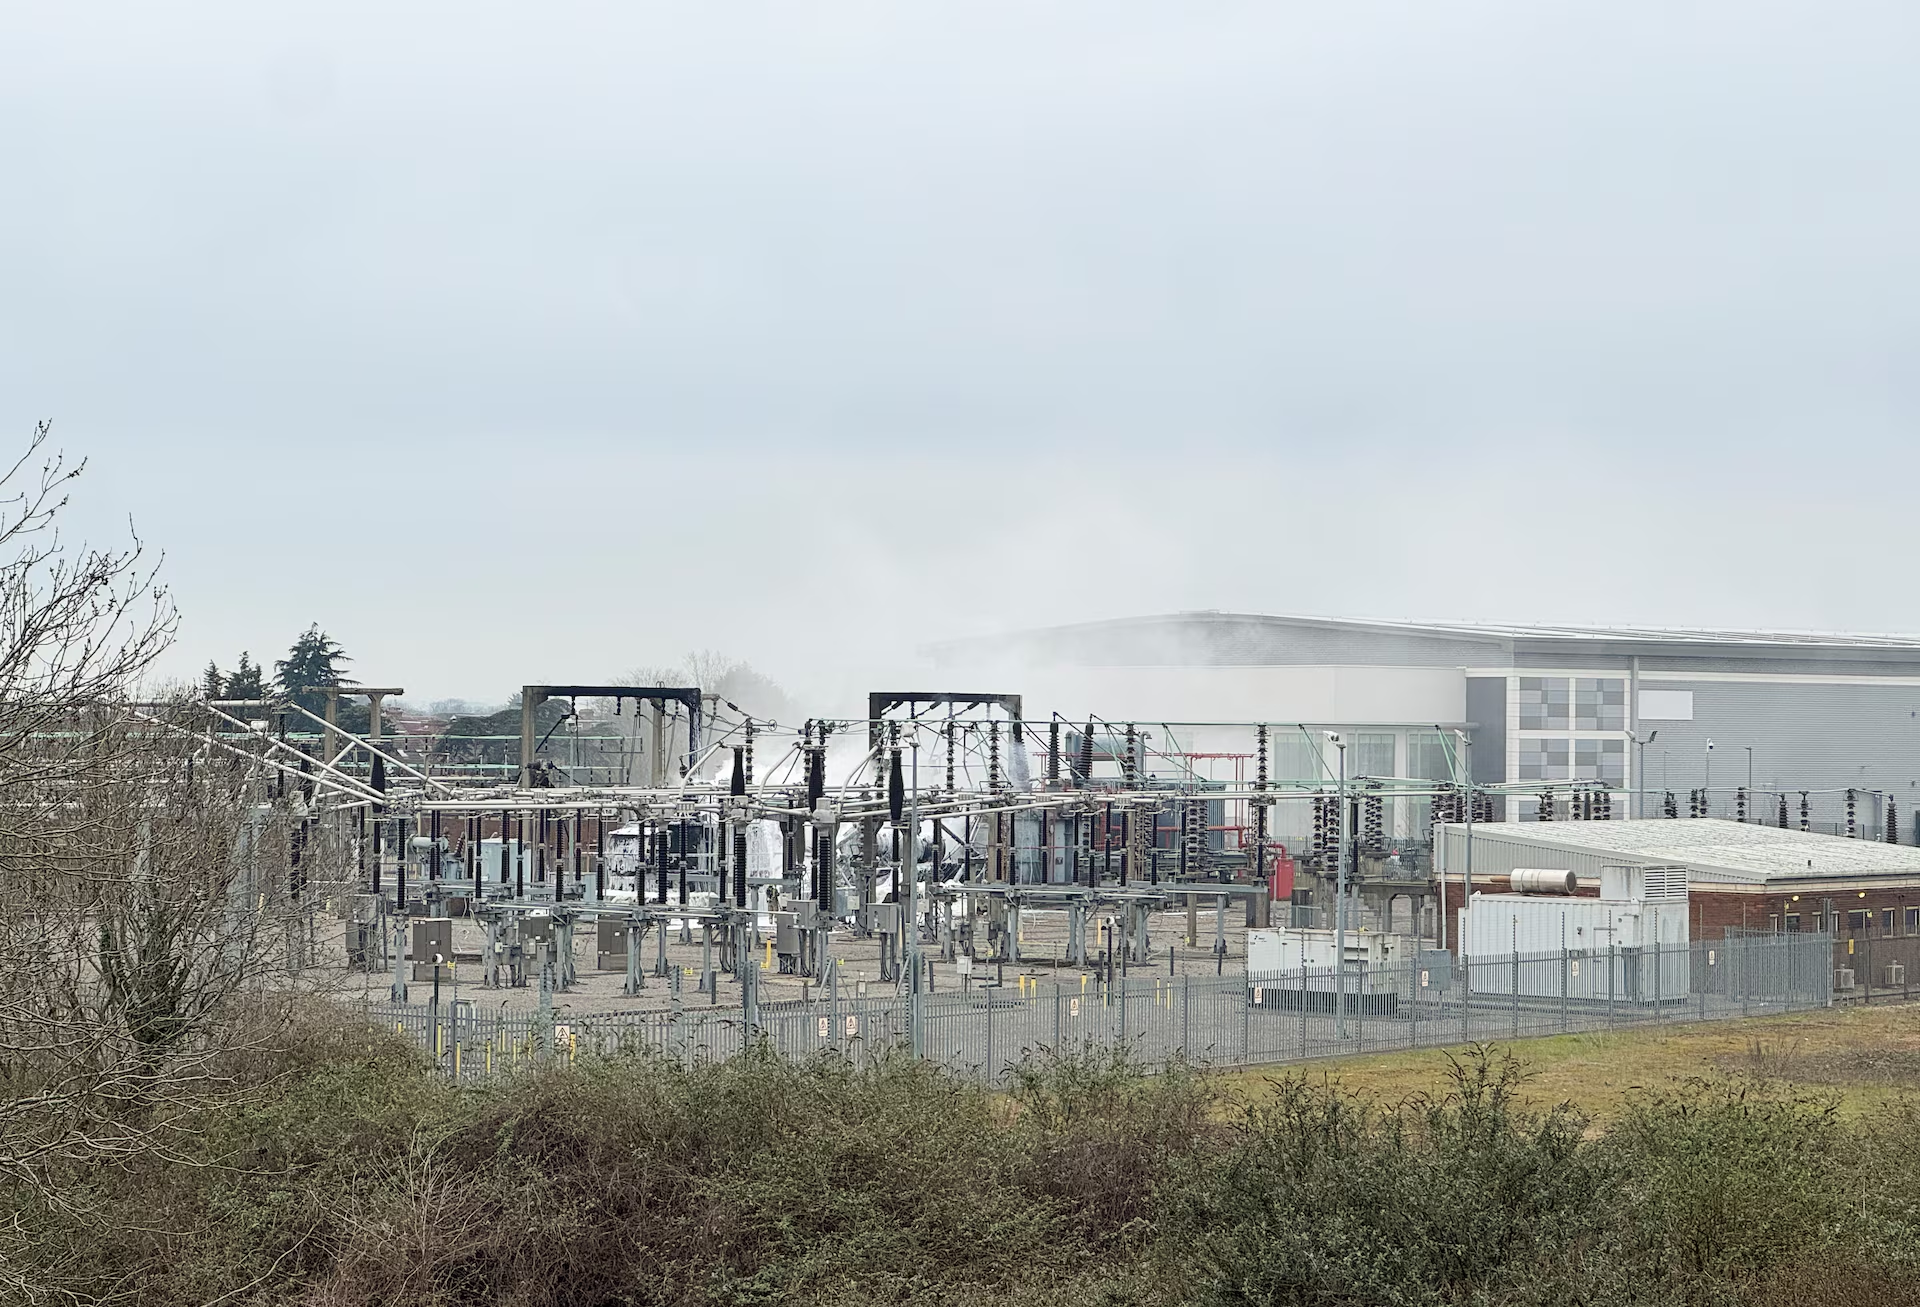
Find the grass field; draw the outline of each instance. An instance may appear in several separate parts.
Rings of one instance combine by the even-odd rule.
[[[1751,1075],[1834,1093],[1843,1114],[1856,1117],[1920,1091],[1920,1004],[1842,1007],[1788,1016],[1540,1038],[1501,1044],[1525,1064],[1530,1074],[1523,1097],[1542,1108],[1564,1101],[1601,1120],[1613,1116],[1631,1093],[1695,1077]],[[1309,1075],[1389,1103],[1423,1092],[1439,1093],[1446,1087],[1446,1053],[1426,1050],[1312,1063]],[[1276,1072],[1247,1071],[1224,1078],[1242,1092],[1258,1093]]]

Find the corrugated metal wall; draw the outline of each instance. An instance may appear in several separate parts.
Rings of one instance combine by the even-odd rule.
[[[1641,728],[1660,732],[1645,752],[1645,788],[1652,793],[1675,790],[1684,812],[1686,791],[1707,783],[1706,740],[1716,742],[1711,765],[1714,815],[1732,816],[1732,789],[1748,782],[1746,747],[1752,746],[1754,788],[1764,792],[1789,791],[1789,823],[1798,826],[1798,791],[1882,790],[1909,815],[1920,802],[1920,686],[1659,680],[1643,677],[1641,689],[1690,690],[1695,698],[1693,721],[1645,721]],[[1815,794],[1809,798],[1816,829],[1827,829],[1844,820],[1844,794]],[[1878,806],[1862,798],[1857,811],[1861,822],[1880,819]],[[1777,805],[1770,803],[1750,815],[1770,822],[1777,814]],[[1911,839],[1912,824],[1903,818],[1902,840]]]
[[[1508,823],[1475,826],[1473,836],[1473,871],[1476,878],[1503,876],[1520,867],[1568,870],[1585,879],[1599,880],[1603,866],[1639,863],[1649,861],[1613,854],[1587,853],[1535,844],[1526,839],[1526,827]],[[1465,862],[1465,831],[1449,829],[1442,833],[1439,867],[1442,873],[1457,879]]]

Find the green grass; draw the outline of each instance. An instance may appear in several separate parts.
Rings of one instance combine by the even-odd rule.
[[[1636,1096],[1692,1078],[1749,1074],[1831,1094],[1841,1115],[1856,1120],[1898,1104],[1920,1090],[1920,1004],[1842,1007],[1787,1016],[1536,1038],[1500,1044],[1525,1066],[1529,1077],[1518,1090],[1521,1101],[1542,1109],[1563,1102],[1598,1120],[1615,1119]],[[1314,1064],[1309,1074],[1341,1089],[1389,1101],[1444,1089],[1448,1070],[1445,1058],[1430,1050],[1339,1059]],[[1240,1092],[1258,1094],[1273,1074],[1250,1070],[1224,1078]]]

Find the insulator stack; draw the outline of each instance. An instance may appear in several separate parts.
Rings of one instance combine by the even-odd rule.
[[[1809,792],[1803,791],[1800,793],[1799,816],[1799,829],[1806,833],[1811,831]]]
[[[1777,828],[1784,830],[1789,828],[1789,816],[1787,799],[1785,794],[1781,793],[1778,798]]]
[[[1267,791],[1269,781],[1268,758],[1268,727],[1263,724],[1256,727],[1256,790]]]
[[[1669,819],[1677,819],[1678,815],[1677,799],[1673,791],[1667,791],[1664,796],[1663,807],[1664,816]]]
[[[1090,718],[1080,739],[1078,775],[1075,779],[1077,784],[1083,786],[1090,784],[1092,778],[1094,749],[1094,725]]]
[[[991,793],[1000,793],[1002,789],[999,722],[991,721],[987,723],[988,735],[988,788]]]
[[[1736,790],[1736,820],[1745,825],[1747,818],[1747,812],[1748,796],[1746,788],[1742,786]]]
[[[1555,803],[1553,790],[1549,788],[1544,790],[1538,795],[1536,809],[1536,820],[1543,822],[1551,822],[1554,818]]]
[[[1209,857],[1208,805],[1206,799],[1189,799],[1186,804],[1188,812],[1186,834],[1188,874],[1199,879],[1206,879]]]
[[[1383,817],[1384,809],[1382,797],[1376,787],[1367,793],[1363,801],[1363,847],[1377,853],[1384,853],[1386,849]]]
[[[1461,821],[1464,811],[1462,795],[1456,787],[1449,785],[1437,792],[1431,803],[1429,838],[1429,843],[1438,843],[1438,826]]]
[[[1845,800],[1846,808],[1846,837],[1850,839],[1858,838],[1857,817],[1857,799],[1856,792],[1852,787],[1846,790]]]
[[[746,784],[750,785],[754,784],[754,753],[755,725],[750,719],[745,725],[744,754],[744,777]]]
[[[1338,799],[1332,796],[1317,796],[1314,801],[1312,860],[1320,867],[1331,867],[1337,854],[1338,834]]]
[[[1137,734],[1135,726],[1131,723],[1126,727],[1125,744],[1125,756],[1122,762],[1123,785],[1130,790],[1135,788],[1137,773]]]
[[[956,751],[956,724],[950,719],[945,724],[943,729],[946,757],[945,789],[949,795],[957,793],[956,768],[957,764]]]
[[[1612,817],[1612,790],[1603,789],[1596,795],[1596,820],[1610,821]]]
[[[1695,819],[1700,816],[1699,789],[1689,789],[1689,808],[1688,813],[1689,819]]]
[[[1050,786],[1057,784],[1060,778],[1060,724],[1057,718],[1049,721],[1046,769],[1046,779]]]
[[[1898,828],[1895,802],[1889,799],[1886,806],[1885,843],[1898,844]]]
[[[1482,824],[1493,824],[1496,820],[1496,802],[1494,796],[1487,794],[1476,795],[1474,802],[1475,810],[1475,821]]]

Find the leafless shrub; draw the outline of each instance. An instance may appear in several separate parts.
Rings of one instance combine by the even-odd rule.
[[[137,687],[173,636],[175,613],[139,541],[120,551],[67,547],[57,528],[67,486],[80,471],[54,456],[34,465],[49,432],[42,423],[25,454],[0,479],[0,1183],[56,1206],[79,1202],[57,1173],[171,1146],[234,1083],[221,1064],[249,1042],[271,1039],[270,1008],[292,992],[272,982],[299,966],[313,898],[333,878],[326,844],[308,841],[309,799],[293,786],[270,787],[260,765],[205,741],[195,707],[183,697],[140,705]],[[0,1230],[0,1268],[7,1266],[6,1233]]]

